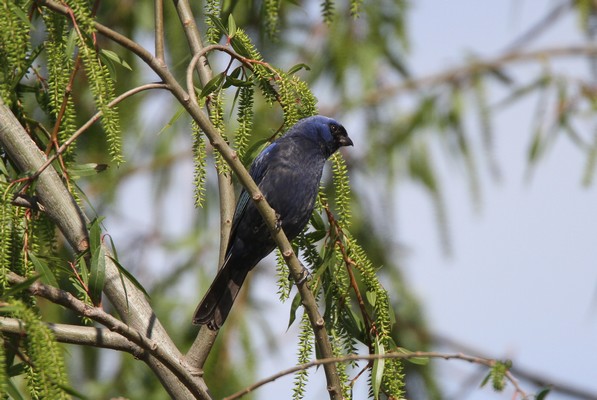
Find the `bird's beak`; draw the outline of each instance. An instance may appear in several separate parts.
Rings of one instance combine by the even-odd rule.
[[[340,146],[353,146],[353,143],[351,139],[347,136],[340,136],[338,140]]]

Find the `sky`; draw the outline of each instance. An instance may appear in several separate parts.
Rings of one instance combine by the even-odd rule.
[[[398,188],[397,219],[401,226],[399,239],[412,251],[404,263],[406,277],[425,306],[426,316],[432,331],[478,350],[491,357],[513,359],[516,366],[597,393],[597,371],[594,367],[594,359],[597,354],[597,245],[596,187],[584,188],[581,183],[585,159],[566,139],[559,139],[538,166],[530,180],[526,179],[527,158],[534,102],[526,101],[497,114],[494,120],[496,158],[502,173],[501,183],[483,185],[481,207],[477,212],[471,202],[464,177],[453,169],[440,168],[448,213],[450,235],[454,242],[452,258],[446,259],[437,241],[433,211],[426,196],[414,184]],[[492,56],[504,48],[556,3],[547,1],[477,1],[435,2],[428,0],[413,3],[410,31],[413,42],[413,70],[434,72],[446,65],[458,65],[467,53]],[[566,17],[530,48],[582,43],[574,17]],[[454,381],[463,366],[451,361],[440,363],[445,382]],[[586,74],[586,65],[564,62],[561,67],[569,74]],[[468,399],[491,399],[488,389],[470,393]],[[515,76],[523,79],[533,73],[524,70]],[[454,393],[458,393],[458,385],[448,385]],[[510,398],[507,392],[494,398]],[[552,393],[550,399],[565,399]]]

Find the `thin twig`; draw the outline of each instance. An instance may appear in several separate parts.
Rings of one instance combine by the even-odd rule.
[[[47,323],[46,326],[53,332],[54,336],[58,342],[79,345],[110,349],[120,351],[124,351],[131,354],[137,358],[142,358],[144,351],[143,349],[121,335],[106,328],[65,324]],[[27,335],[27,330],[24,322],[15,318],[0,317],[0,332],[22,335]]]
[[[165,65],[164,32],[164,21],[163,4],[163,0],[154,0],[155,26],[155,57],[159,60]]]
[[[449,360],[456,359],[485,366],[491,368],[498,362],[496,360],[459,353],[421,352],[405,352],[402,353],[368,354],[364,355],[352,354],[340,357],[324,358],[315,360],[286,369],[261,380],[248,387],[225,398],[222,400],[232,400],[237,399],[268,383],[272,382],[284,376],[288,375],[317,366],[329,364],[343,363],[361,360],[368,361],[383,359],[412,359],[416,358],[439,359]],[[520,386],[516,378],[508,371],[504,375],[515,389],[515,393],[520,395],[523,399],[529,396]]]

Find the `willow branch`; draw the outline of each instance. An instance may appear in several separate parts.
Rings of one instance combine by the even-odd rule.
[[[204,47],[204,45],[188,0],[174,0],[174,4],[176,8],[180,21],[186,36],[191,52],[195,54],[201,51]],[[201,83],[204,85],[212,79],[213,75],[211,68],[210,68],[208,59],[204,56],[203,56],[200,63],[197,65],[197,69]]]
[[[105,328],[52,323],[46,323],[46,326],[53,332],[55,339],[59,342],[63,343],[95,347],[127,352],[131,354],[136,358],[142,358],[144,351],[141,347],[135,344],[116,332],[113,332]],[[0,317],[0,332],[22,335],[27,335],[27,330],[24,322],[16,318]]]
[[[283,370],[275,374],[261,380],[250,386],[223,399],[224,400],[232,400],[237,399],[268,383],[272,382],[280,378],[300,371],[327,364],[345,363],[355,361],[369,361],[383,359],[413,359],[418,358],[451,360],[455,359],[485,366],[489,368],[493,367],[498,361],[497,360],[474,356],[461,353],[455,353],[451,354],[435,352],[405,352],[402,353],[368,354],[364,355],[352,354],[344,356],[318,359]],[[513,385],[515,392],[523,398],[528,398],[528,394],[522,389],[517,379],[507,370],[504,376]]]
[[[163,0],[154,0],[154,6],[155,34],[155,54],[156,58],[166,65],[165,60],[164,37],[164,21],[163,4]]]

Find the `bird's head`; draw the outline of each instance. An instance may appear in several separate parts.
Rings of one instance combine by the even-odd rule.
[[[312,141],[317,143],[327,157],[331,156],[338,149],[343,146],[352,146],[353,142],[348,136],[346,129],[339,123],[333,119],[321,115],[317,115],[300,120],[292,129],[292,135],[301,136]]]

